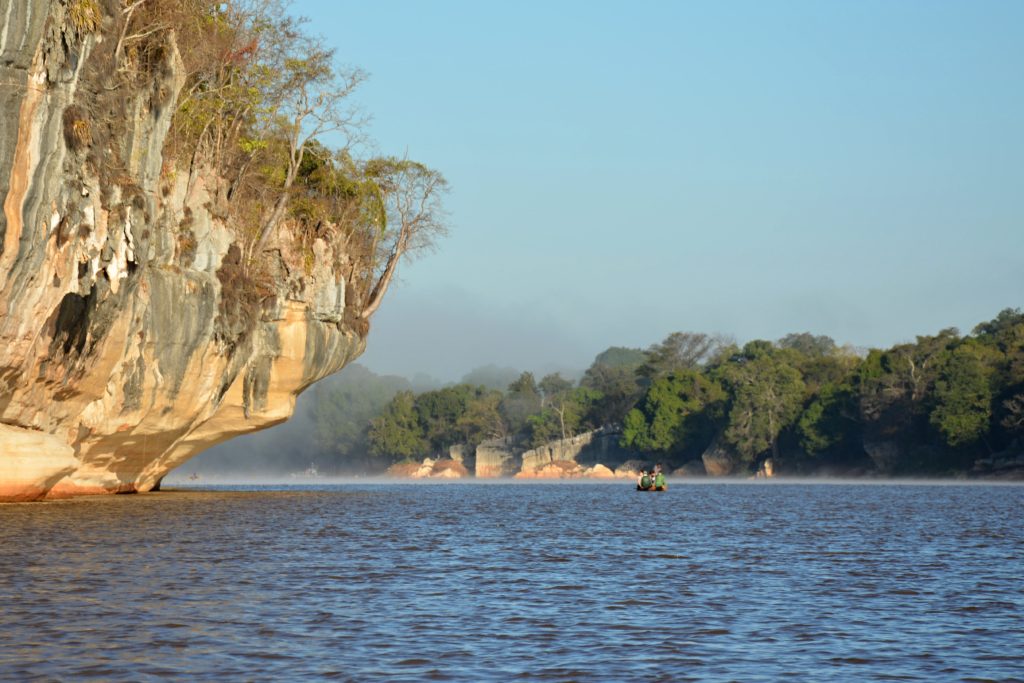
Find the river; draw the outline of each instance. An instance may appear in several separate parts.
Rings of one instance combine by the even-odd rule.
[[[223,487],[0,506],[0,675],[4,680],[45,679],[153,680],[166,678],[231,679],[652,681],[1021,680],[1024,676],[1024,485],[692,484],[674,481],[665,493],[637,493],[627,484],[350,484],[296,487]]]

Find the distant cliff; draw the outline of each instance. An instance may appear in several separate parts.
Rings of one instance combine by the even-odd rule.
[[[78,0],[35,2],[0,0],[0,16],[5,17],[0,36],[0,195],[4,200],[0,224],[0,500],[25,500],[86,493],[147,491],[156,487],[167,472],[205,448],[239,434],[270,426],[290,416],[296,395],[313,382],[343,367],[365,349],[367,288],[354,278],[349,254],[328,238],[310,237],[301,246],[286,237],[287,217],[260,243],[260,278],[254,278],[246,254],[253,252],[251,230],[226,206],[217,166],[182,162],[166,155],[167,140],[186,78],[174,30],[159,31],[157,48],[140,57],[135,80],[111,81],[124,35],[121,4]]]

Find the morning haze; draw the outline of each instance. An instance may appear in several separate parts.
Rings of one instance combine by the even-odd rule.
[[[452,380],[477,364],[507,357],[513,366],[584,365],[610,344],[645,346],[678,329],[726,333],[746,341],[806,330],[861,347],[886,346],[951,326],[966,329],[1019,302],[1024,286],[1024,193],[1019,161],[1024,155],[1021,24],[1024,10],[1019,3],[852,3],[589,3],[298,3],[294,6],[349,59],[372,74],[358,98],[375,114],[371,133],[383,146],[408,145],[409,154],[430,159],[451,180],[451,235],[436,254],[403,268],[402,279],[376,321],[363,362],[381,372],[423,371]],[[386,41],[365,26],[387,26]]]
[[[451,230],[435,252],[401,265],[387,300],[374,318],[361,365],[372,374],[403,377],[416,393],[475,379],[474,369],[490,367],[507,380],[526,370],[538,380],[552,372],[575,382],[608,347],[647,349],[676,331],[718,334],[742,346],[752,340],[780,340],[795,332],[826,336],[857,357],[956,327],[963,333],[1019,304],[1024,285],[1024,199],[1022,178],[1024,97],[1016,65],[1024,62],[1024,45],[1015,31],[1024,15],[1019,3],[990,3],[983,12],[966,4],[663,3],[522,5],[297,2],[295,6],[346,60],[349,55],[372,75],[357,94],[361,104],[375,115],[367,130],[382,148],[399,145],[443,170],[452,187],[446,203]],[[200,467],[235,449],[240,464],[248,446],[230,442],[196,463]],[[1014,392],[993,397],[996,424]],[[298,420],[313,402],[319,387],[299,400]],[[387,25],[387,41],[363,27]]]

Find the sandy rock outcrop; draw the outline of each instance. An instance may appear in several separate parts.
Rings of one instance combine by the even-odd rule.
[[[555,479],[578,478],[582,476],[583,468],[578,464],[573,461],[561,460],[549,462],[535,468],[524,469],[514,475],[516,479]]]
[[[617,478],[628,478],[635,479],[639,478],[641,470],[645,470],[649,471],[653,468],[653,464],[646,461],[635,459],[631,459],[623,463],[613,471]]]
[[[525,451],[521,456],[522,464],[522,471],[536,471],[549,464],[568,461],[575,463],[580,453],[594,441],[595,432],[586,432],[576,436],[547,443],[534,449]]]
[[[542,465],[538,468],[524,469],[515,475],[515,479],[580,479],[584,478],[603,479],[616,478],[615,472],[600,463],[589,467],[585,467],[573,461],[557,460]]]
[[[777,475],[775,461],[771,458],[766,458],[759,467],[753,478],[758,479],[768,479],[773,478]]]
[[[185,76],[172,32],[167,34],[150,82],[112,92],[105,84],[116,35],[78,30],[67,15],[69,2],[0,0],[4,39],[0,43],[0,198],[0,482],[0,501],[75,494],[144,491],[157,487],[164,474],[206,448],[236,435],[273,425],[290,417],[296,395],[313,382],[336,371],[363,352],[366,328],[349,310],[343,268],[347,258],[319,240],[301,254],[284,235],[271,236],[260,288],[240,259],[240,226],[231,224],[222,210],[216,170],[177,164],[162,153]]]
[[[588,478],[603,479],[610,479],[617,478],[615,472],[605,465],[599,463],[594,465],[586,470],[584,476]]]
[[[701,458],[696,460],[692,460],[686,463],[672,472],[672,476],[679,477],[702,477],[707,475],[707,471]]]
[[[452,479],[460,479],[468,476],[469,472],[461,462],[450,459],[436,459],[426,458],[422,463],[398,463],[388,468],[387,473],[390,477],[420,479],[429,478]]]

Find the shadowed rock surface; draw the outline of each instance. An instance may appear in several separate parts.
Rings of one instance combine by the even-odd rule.
[[[292,253],[289,241],[274,236],[267,244],[268,290],[250,291],[239,258],[240,229],[219,212],[214,169],[177,166],[162,153],[185,76],[172,31],[148,82],[110,94],[104,84],[112,40],[109,16],[96,32],[80,32],[68,15],[71,3],[0,0],[0,16],[5,17],[0,38],[0,194],[4,198],[0,225],[0,500],[25,500],[88,493],[148,491],[156,487],[167,472],[214,443],[287,420],[300,390],[341,368],[364,350],[366,327],[347,314],[345,280],[337,274],[347,259],[319,239],[310,254]],[[114,174],[103,163],[113,158],[121,165]]]

